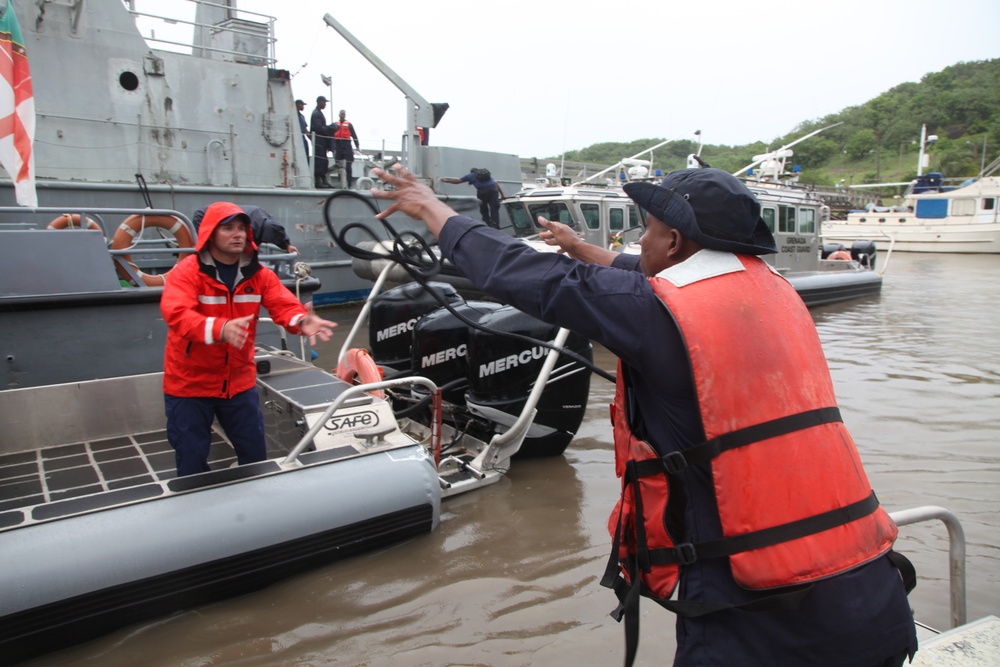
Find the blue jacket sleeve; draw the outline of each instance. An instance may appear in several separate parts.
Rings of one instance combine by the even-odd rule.
[[[651,343],[645,322],[655,321],[670,327],[669,315],[642,274],[632,270],[586,264],[554,252],[538,252],[516,239],[465,216],[454,216],[447,221],[439,240],[444,255],[482,291],[546,322],[568,328],[605,346],[625,362],[639,364]]]

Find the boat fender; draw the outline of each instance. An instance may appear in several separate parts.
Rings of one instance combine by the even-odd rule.
[[[73,214],[65,213],[54,219],[48,224],[47,229],[53,229],[57,230],[66,229],[82,228],[80,214]],[[104,235],[103,229],[98,222],[88,216],[86,219],[86,229],[100,231]]]
[[[175,239],[179,248],[191,249],[195,247],[194,239],[190,230],[179,218],[172,216],[150,216],[134,214],[127,217],[118,228],[112,240],[111,249],[116,250],[131,248],[135,245],[135,239],[140,236],[146,227],[154,227],[168,231]],[[151,287],[164,286],[166,274],[147,274],[140,270],[131,260],[130,254],[121,257],[134,268],[145,285]],[[119,274],[126,279],[130,279],[124,270],[118,267]],[[179,253],[178,260],[189,254]]]
[[[367,350],[359,348],[350,348],[341,360],[336,370],[336,375],[340,380],[353,384],[367,384],[380,381],[384,378],[382,372]],[[384,400],[386,393],[380,389],[369,393]]]

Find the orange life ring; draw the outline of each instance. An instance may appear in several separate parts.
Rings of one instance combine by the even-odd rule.
[[[367,350],[359,348],[350,348],[340,362],[336,371],[336,375],[341,380],[353,384],[365,384],[382,381],[383,377],[382,371],[375,362]],[[385,391],[377,390],[369,393],[379,398],[385,399]]]
[[[837,250],[829,255],[827,259],[831,260],[850,261],[852,258],[851,254],[845,250]]]
[[[48,224],[47,228],[59,230],[69,228],[82,228],[80,214],[73,214],[65,213],[54,219]],[[103,227],[92,218],[86,216],[86,229],[100,231],[104,235]]]
[[[195,242],[189,229],[180,218],[172,216],[149,216],[136,214],[128,216],[117,229],[112,240],[111,248],[115,250],[126,249],[132,247],[136,238],[141,235],[143,230],[148,227],[162,228],[172,234],[180,248],[195,248]],[[134,268],[145,285],[151,287],[164,286],[166,273],[153,275],[142,272],[136,265],[132,263],[130,254],[121,257]],[[118,273],[124,278],[129,279],[129,275],[119,266]],[[185,256],[190,253],[179,253],[178,260]]]

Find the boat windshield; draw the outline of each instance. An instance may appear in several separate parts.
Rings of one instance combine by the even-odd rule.
[[[566,203],[559,201],[552,201],[550,202],[542,202],[529,205],[530,218],[532,222],[536,221],[538,216],[542,216],[551,221],[556,221],[567,225],[574,229],[578,229],[579,225],[573,217]]]
[[[532,223],[529,213],[521,202],[512,203],[504,204],[513,226],[516,237],[522,237],[531,236],[539,232]]]

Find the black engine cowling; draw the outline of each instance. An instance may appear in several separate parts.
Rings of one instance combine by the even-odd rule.
[[[373,302],[369,315],[369,348],[374,361],[386,370],[386,375],[400,371],[406,371],[410,369],[413,328],[421,317],[441,307],[440,303],[418,283],[409,283],[385,291]],[[464,302],[453,286],[443,283],[429,283],[448,303],[459,304]]]
[[[515,422],[537,378],[548,351],[545,347],[467,326],[418,285],[413,283],[387,290],[373,303],[369,317],[369,342],[373,360],[385,370],[385,375],[423,375],[444,389],[443,400],[450,406],[445,415],[456,429],[486,441]],[[583,420],[589,393],[590,370],[578,362],[561,356],[537,405],[537,414],[517,456],[553,456],[563,453]],[[449,284],[433,283],[457,311],[467,318],[497,331],[512,332],[543,341],[552,341],[558,329],[511,307],[484,301],[464,301]],[[593,350],[588,340],[571,333],[566,346],[589,361]],[[407,414],[422,421],[425,410]],[[415,388],[410,400],[420,400],[422,392]]]
[[[470,335],[468,347],[469,389],[466,400],[470,412],[504,425],[512,424],[521,411],[541,369],[548,352],[548,348],[511,337],[474,330]],[[551,456],[561,454],[569,444],[582,422],[589,396],[590,370],[579,362],[561,354],[536,407],[537,413],[520,452],[519,456]],[[553,340],[559,328],[540,321],[510,306],[505,306],[482,318],[479,323],[493,330],[519,334],[543,341]],[[565,347],[592,362],[592,346],[586,338],[571,333]]]
[[[444,389],[443,400],[455,404],[464,404],[468,380],[467,350],[470,327],[448,310],[442,307],[425,315],[413,326],[413,341],[410,367],[414,375],[421,375],[430,379]],[[470,321],[477,322],[484,316],[500,308],[500,304],[482,301],[469,301],[452,306]]]
[[[870,240],[855,240],[852,245],[851,250],[851,255],[853,259],[863,266],[875,270],[877,250],[874,242]]]

